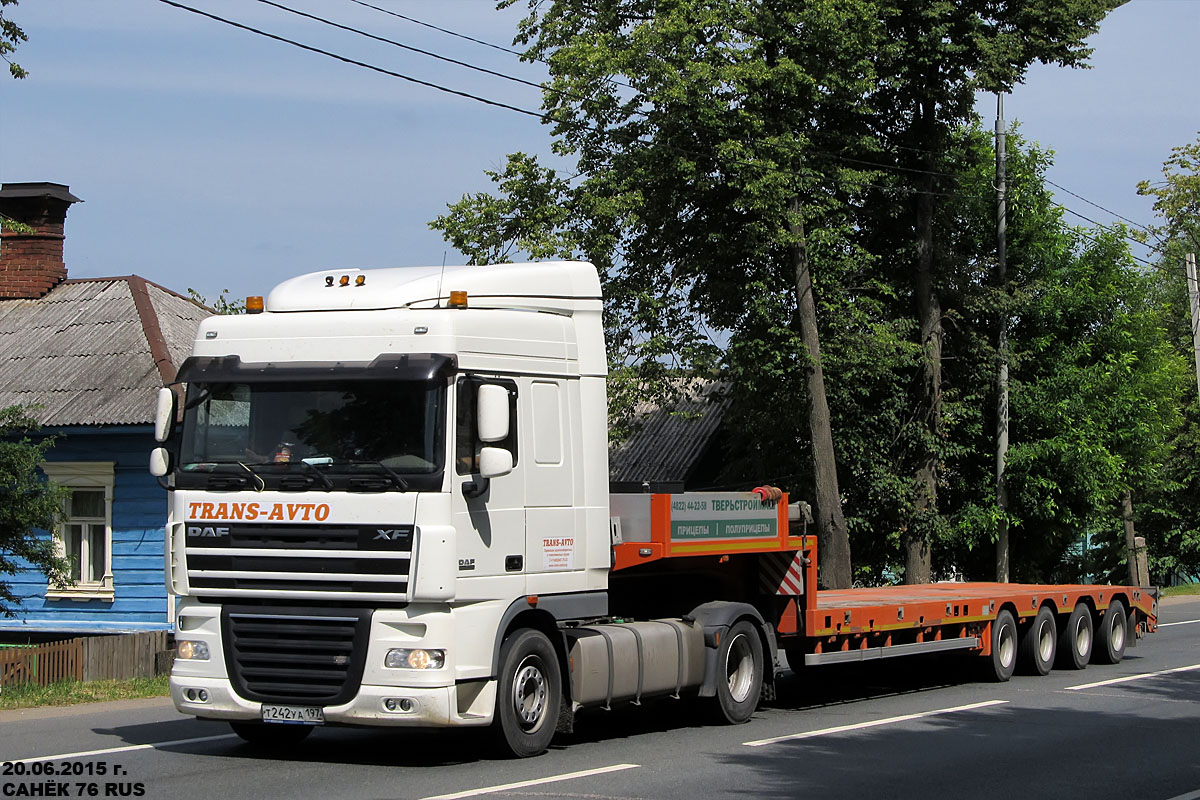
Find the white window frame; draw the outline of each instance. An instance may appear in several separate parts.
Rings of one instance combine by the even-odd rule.
[[[52,585],[48,587],[46,595],[49,599],[110,600],[114,599],[114,584],[112,568],[112,543],[113,538],[112,511],[115,462],[45,462],[39,466],[51,482],[70,489],[102,489],[104,493],[104,521],[105,555],[104,574],[100,579],[63,586]],[[59,555],[66,556],[64,525],[70,520],[65,520],[54,532],[54,538]]]

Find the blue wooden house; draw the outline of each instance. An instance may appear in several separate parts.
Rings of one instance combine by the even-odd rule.
[[[32,415],[56,441],[41,469],[49,479],[71,490],[64,521],[56,531],[48,531],[71,564],[74,585],[53,586],[36,570],[3,576],[22,600],[14,618],[0,617],[0,638],[11,640],[17,635],[112,633],[171,628],[175,611],[163,583],[166,494],[147,470],[156,389],[174,378],[176,369],[190,349],[199,321],[212,313],[193,301],[139,277],[68,279],[63,256],[63,228],[68,207],[78,201],[64,185],[48,183],[9,184],[0,187],[0,216],[23,223],[26,228],[5,227],[0,236],[0,408],[19,404],[33,408]]]

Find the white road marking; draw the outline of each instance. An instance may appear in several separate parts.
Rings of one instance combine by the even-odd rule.
[[[1196,800],[1200,799],[1200,790],[1194,791],[1171,798],[1168,800]]]
[[[553,776],[501,785],[486,787],[459,792],[428,797],[422,800],[453,800],[487,794],[569,780],[620,771],[640,767],[636,764],[618,764],[615,765]]]
[[[1066,690],[1080,690],[1134,681],[1169,674],[1196,670],[1200,669],[1200,664],[1187,666],[1153,672],[1147,673],[1141,673],[1134,675],[1102,681],[1067,687]]]
[[[1173,622],[1163,623],[1158,623],[1157,627],[1167,627],[1186,624],[1200,623],[1200,619],[1194,619],[1190,620],[1186,620]]]
[[[126,752],[214,741],[231,738],[236,738],[236,734],[223,734],[211,736],[185,739],[154,743],[134,745],[63,754],[29,757],[21,759],[15,759],[15,761],[44,761],[83,758]]]
[[[894,717],[781,736],[746,742],[742,743],[746,746],[756,747],[785,741],[798,740],[864,729],[919,719],[932,716],[979,709],[1008,703],[1008,700],[992,700],[984,702],[961,706],[933,710]]]

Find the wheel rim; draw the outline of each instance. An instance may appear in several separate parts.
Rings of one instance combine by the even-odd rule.
[[[1109,624],[1109,636],[1111,649],[1115,653],[1119,652],[1123,649],[1125,642],[1125,627],[1123,619],[1118,619],[1116,615],[1112,615],[1111,610],[1110,613],[1112,619]]]
[[[540,659],[532,655],[526,657],[517,668],[513,683],[513,706],[522,729],[529,731],[539,727],[546,709],[547,689],[547,681]]]
[[[733,638],[728,647],[725,665],[729,691],[730,695],[735,702],[740,703],[744,701],[749,697],[754,681],[753,654],[748,638],[743,634],[738,634]]]
[[[1013,664],[1016,652],[1016,645],[1015,636],[1011,625],[1005,624],[1000,629],[997,636],[998,642],[998,652],[1000,664],[1006,669]]]
[[[1054,647],[1055,643],[1051,625],[1047,621],[1042,624],[1039,629],[1039,640],[1038,645],[1039,657],[1042,662],[1046,663],[1052,660],[1054,653]]]
[[[1091,644],[1091,632],[1084,618],[1080,617],[1076,622],[1075,645],[1076,652],[1080,657],[1084,657],[1090,652]]]

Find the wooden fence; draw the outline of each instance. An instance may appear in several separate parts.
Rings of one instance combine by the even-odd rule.
[[[141,633],[77,638],[65,641],[34,645],[0,647],[0,686],[30,683],[41,685],[70,680],[126,679],[136,677],[150,677],[156,674],[156,656],[168,647],[168,633],[164,631],[149,631]]]
[[[30,683],[42,686],[66,680],[83,680],[83,638],[65,641],[25,646],[12,646],[0,648],[0,687]]]

